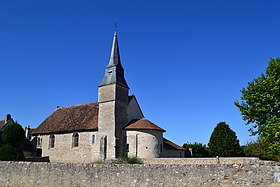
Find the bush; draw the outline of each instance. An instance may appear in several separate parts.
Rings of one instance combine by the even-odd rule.
[[[185,143],[183,146],[184,149],[185,147],[186,157],[207,157],[211,156],[209,154],[208,148],[204,144],[195,142],[196,143]],[[190,148],[192,151],[192,156],[190,150]]]
[[[241,146],[242,150],[243,150],[244,156],[249,157],[260,157],[260,148],[259,141],[249,141],[251,142],[247,142],[245,145]]]
[[[224,122],[221,122],[217,124],[217,125],[214,129],[213,133],[212,133],[208,144],[210,155],[213,156],[228,157],[243,156],[243,153],[241,148],[235,132],[229,128],[231,127]]]
[[[143,163],[141,159],[137,157],[128,157],[127,159],[127,163],[130,164],[142,164]]]
[[[114,162],[111,163],[116,164],[143,164],[142,160],[139,158],[135,156],[133,157],[122,156],[120,159]]]
[[[10,144],[14,145],[18,142],[24,139],[25,137],[25,133],[22,127],[17,123],[10,125],[8,125],[8,126],[4,128],[4,130],[2,134],[2,140],[4,144]]]
[[[279,155],[273,154],[268,147],[267,142],[265,141],[261,138],[260,138],[256,141],[247,142],[246,145],[245,145],[241,147],[246,157],[258,157],[263,160],[270,160],[279,161]]]
[[[20,161],[24,160],[24,155],[22,151],[16,147],[9,144],[7,144],[0,147],[0,160],[5,161]]]

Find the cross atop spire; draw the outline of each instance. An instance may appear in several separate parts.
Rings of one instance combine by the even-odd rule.
[[[117,33],[115,30],[114,34],[111,52],[109,62],[105,70],[105,75],[100,85],[101,86],[116,83],[128,88],[128,86],[125,80],[124,75],[124,70],[121,64],[119,49],[118,44]]]

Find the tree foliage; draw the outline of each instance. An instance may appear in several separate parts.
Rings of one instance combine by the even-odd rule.
[[[244,156],[249,157],[259,157],[260,159],[267,160],[278,160],[278,156],[272,153],[269,149],[267,143],[264,139],[263,139],[260,138],[256,141],[247,142],[244,146],[241,147],[244,153]]]
[[[219,122],[212,133],[208,144],[209,150],[211,156],[221,156],[225,157],[242,156],[242,151],[238,140],[235,132],[229,128],[231,127],[224,122]]]
[[[2,135],[2,140],[4,144],[9,144],[14,145],[18,142],[24,139],[25,138],[25,134],[23,128],[16,122],[15,124],[9,125],[5,127],[3,132]]]
[[[5,127],[1,137],[3,145],[1,146],[0,144],[0,160],[7,161],[17,161],[24,160],[24,155],[22,151],[17,147],[17,143],[24,139],[25,138],[25,134],[23,129],[16,121],[16,123],[9,125]]]
[[[208,149],[205,144],[200,143],[196,142],[194,143],[185,143],[183,146],[184,149],[185,147],[186,157],[208,157],[210,156],[209,153]],[[192,150],[190,152],[190,148]],[[191,152],[192,151],[192,154],[191,156]]]
[[[24,160],[24,155],[22,151],[18,148],[14,146],[9,144],[6,144],[0,147],[0,160],[5,161],[19,161]]]
[[[245,145],[241,146],[242,150],[243,150],[244,156],[249,157],[260,157],[260,145],[259,141],[249,141],[251,142],[247,142]]]
[[[246,124],[251,124],[253,125],[249,130],[252,135],[259,135],[264,144],[267,144],[269,151],[273,154],[278,156],[278,160],[280,157],[280,58],[270,60],[267,67],[266,72],[259,77],[255,78],[253,81],[249,82],[247,88],[242,88],[241,92],[242,94],[241,98],[241,102],[237,101],[236,100],[235,104],[239,109],[241,113]]]

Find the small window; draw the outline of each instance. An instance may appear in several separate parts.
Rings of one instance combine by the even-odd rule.
[[[79,143],[79,134],[77,133],[73,133],[72,140],[72,147],[78,147]]]
[[[92,135],[92,144],[95,144],[95,135]]]
[[[163,150],[163,146],[164,145],[160,144],[160,152],[164,151]]]
[[[129,152],[129,144],[126,145],[127,152]]]
[[[42,145],[42,138],[38,137],[37,138],[37,147],[41,147]]]
[[[50,135],[49,140],[49,148],[54,148],[55,141],[55,137],[52,133],[52,135]]]

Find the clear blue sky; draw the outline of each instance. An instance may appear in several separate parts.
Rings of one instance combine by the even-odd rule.
[[[130,93],[135,94],[146,118],[167,130],[164,136],[181,145],[185,142],[201,142],[206,144],[216,124],[221,121],[225,121],[236,132],[241,144],[251,139],[248,132],[249,126],[245,126],[240,113],[233,103],[241,96],[240,91],[242,87],[246,87],[247,83],[264,72],[269,59],[280,56],[280,16],[279,11],[280,1],[272,0],[239,0],[219,1],[197,0],[153,1],[143,0],[139,1],[125,0],[121,1],[71,0],[0,0],[0,55],[1,75],[0,106],[0,119],[9,113],[23,126],[37,127],[57,106],[66,106],[97,101],[97,87],[100,83],[104,74],[104,69],[108,62],[114,29],[114,21],[117,17],[119,43],[122,63],[125,69],[125,77],[131,89]]]

